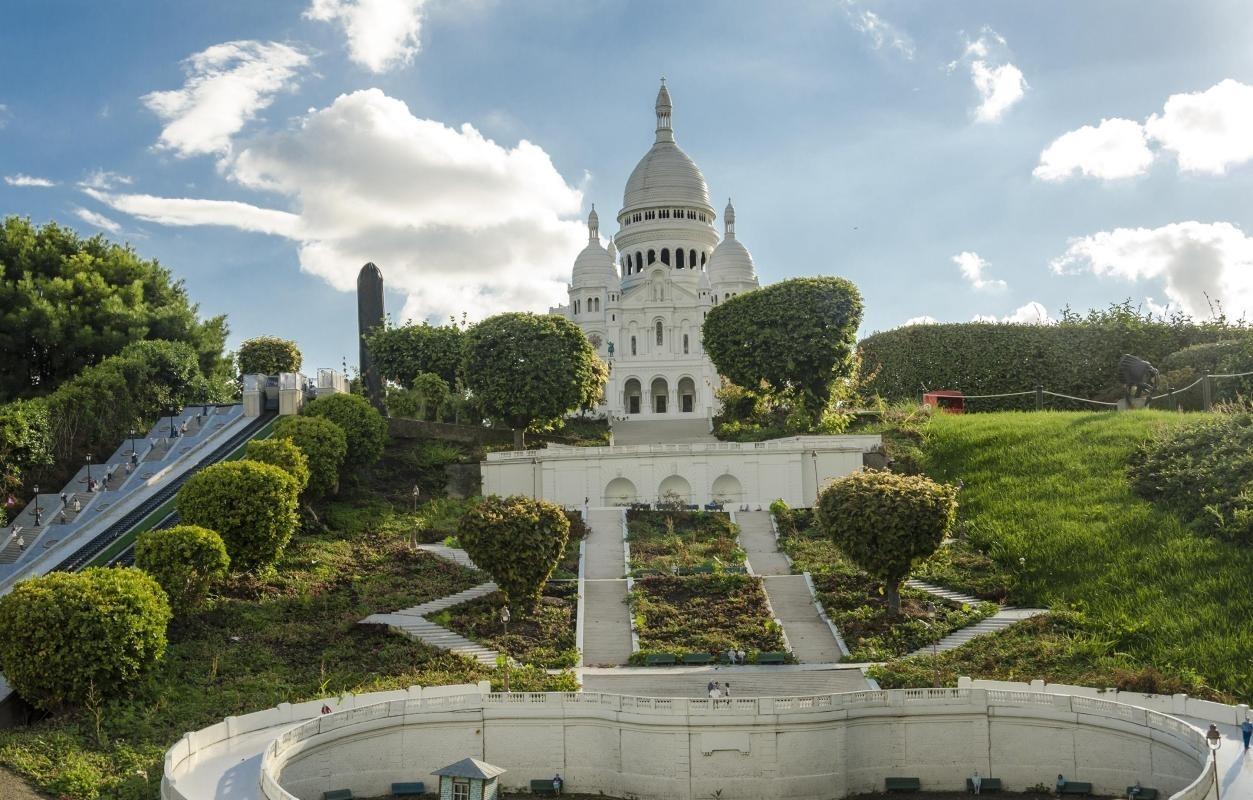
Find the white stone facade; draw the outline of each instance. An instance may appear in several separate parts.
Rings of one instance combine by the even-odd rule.
[[[715,392],[721,380],[702,347],[701,329],[706,312],[716,303],[759,286],[750,254],[734,237],[734,210],[728,201],[725,216],[725,237],[721,240],[714,226],[716,217],[703,174],[675,142],[671,124],[672,106],[664,80],[656,102],[656,141],[631,174],[617,218],[619,229],[607,248],[600,243],[599,220],[594,208],[589,216],[589,242],[574,263],[568,304],[550,310],[579,324],[611,369],[601,413],[617,418],[710,418],[716,411]]]

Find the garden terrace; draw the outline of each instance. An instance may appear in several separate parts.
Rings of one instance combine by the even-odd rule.
[[[639,651],[631,656],[631,663],[644,663],[649,654],[667,653],[679,656],[702,653],[717,656],[729,649],[744,650],[751,662],[761,652],[780,652],[786,650],[780,626],[773,619],[760,578],[738,574],[649,577],[637,580],[628,598],[639,639]]]
[[[743,570],[746,557],[737,540],[739,530],[726,513],[683,510],[660,510],[656,511],[633,509],[626,512],[631,574],[635,576],[654,574],[687,574],[694,571],[707,572]]]

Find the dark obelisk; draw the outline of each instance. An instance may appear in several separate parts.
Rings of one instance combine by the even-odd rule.
[[[359,364],[360,374],[367,397],[372,405],[381,413],[386,413],[382,380],[374,364],[364,336],[372,330],[384,324],[384,310],[383,277],[378,267],[372,262],[364,265],[358,275],[357,286],[359,337]]]

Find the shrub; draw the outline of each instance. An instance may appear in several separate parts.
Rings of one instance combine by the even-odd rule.
[[[51,429],[46,404],[39,401],[17,401],[0,406],[0,492],[6,496],[18,490],[22,483],[22,477],[25,471],[51,462]],[[4,510],[0,508],[0,523],[3,519]]]
[[[1203,376],[1211,374],[1237,374],[1253,371],[1253,336],[1190,346],[1169,355],[1162,361],[1159,387],[1163,392],[1168,386],[1177,389],[1188,386]],[[1253,395],[1253,375],[1234,379],[1216,379],[1213,383],[1213,400],[1217,402],[1230,402]],[[1202,407],[1203,392],[1199,386],[1177,396],[1181,407],[1196,410]]]
[[[458,526],[458,540],[477,565],[489,573],[505,595],[511,607],[524,614],[529,613],[538,601],[540,594],[562,555],[569,533],[570,523],[562,509],[551,503],[519,496],[503,497],[488,497],[465,513]]]
[[[269,336],[262,336],[247,340],[241,344],[237,357],[240,374],[245,375],[253,374],[270,375],[297,372],[302,364],[302,355],[295,342],[277,337]]]
[[[157,581],[141,570],[130,568],[90,568],[78,573],[55,572],[19,583],[10,594],[0,598],[0,665],[7,679],[23,698],[40,708],[49,710],[107,699],[122,694],[160,660],[166,648],[166,628],[171,616],[169,604]]]
[[[832,483],[819,496],[817,518],[821,528],[849,558],[865,571],[883,580],[890,613],[900,614],[900,585],[915,562],[934,553],[954,524],[957,505],[955,487],[937,483],[924,476],[901,475],[883,471],[866,470],[846,476]]]
[[[279,419],[274,428],[273,439],[292,441],[306,457],[309,476],[305,494],[310,499],[323,496],[338,489],[339,471],[345,459],[347,451],[347,438],[343,429],[329,419],[304,416],[287,416]]]
[[[255,571],[271,566],[277,562],[296,527],[298,491],[296,480],[279,467],[246,460],[213,464],[192,476],[179,491],[176,501],[177,510],[183,522],[217,531],[226,545],[233,566],[240,571]]]
[[[382,378],[412,389],[416,376],[425,373],[435,373],[450,386],[457,384],[467,333],[456,325],[432,326],[425,322],[419,325],[377,328],[366,334],[365,341]]]
[[[151,530],[138,535],[135,546],[135,565],[155,578],[167,595],[171,607],[175,614],[182,614],[197,608],[215,585],[225,578],[230,562],[224,542],[215,531],[191,525],[180,525],[169,528]]]
[[[365,397],[352,394],[335,394],[318,398],[306,404],[301,411],[302,415],[327,419],[342,428],[346,436],[347,452],[344,462],[344,468],[367,466],[381,458],[387,437],[387,423]]]
[[[249,460],[273,465],[282,469],[295,479],[298,486],[298,492],[304,492],[310,481],[309,459],[292,440],[287,438],[271,438],[248,441],[244,456]]]

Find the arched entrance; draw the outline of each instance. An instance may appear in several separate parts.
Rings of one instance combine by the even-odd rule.
[[[616,477],[607,484],[604,494],[604,505],[609,506],[625,506],[637,501],[638,497],[635,485],[628,479],[621,477]]]
[[[731,505],[743,502],[743,489],[739,479],[729,473],[718,476],[713,482],[711,493],[713,501],[727,505]]]
[[[668,384],[664,377],[656,377],[651,384],[651,392],[653,411],[657,414],[665,414],[668,410]]]
[[[642,388],[639,380],[631,378],[624,383],[624,408],[627,414],[639,414],[641,410],[641,406]]]
[[[665,478],[659,485],[658,494],[661,501],[677,500],[685,504],[691,504],[691,487],[689,482],[681,476],[676,474]]]
[[[688,377],[682,377],[678,383],[679,410],[684,413],[691,413],[695,411],[696,401],[696,391],[695,384],[692,378]]]

